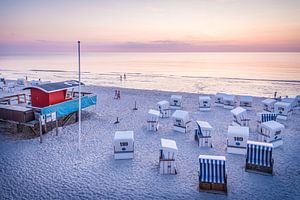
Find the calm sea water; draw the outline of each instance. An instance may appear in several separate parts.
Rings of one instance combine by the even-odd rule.
[[[286,96],[284,95],[294,96],[300,94],[300,53],[88,53],[82,52],[82,78],[85,83],[106,86],[112,86],[145,89],[149,89],[203,93],[211,93],[222,92],[238,94],[246,94],[258,96],[272,96],[276,90],[279,95]],[[41,78],[43,80],[59,81],[69,79],[76,79],[77,61],[77,54],[36,54],[0,56],[0,74],[8,79],[15,79],[27,76],[29,80]],[[125,73],[128,75],[126,80],[120,81],[119,75]]]

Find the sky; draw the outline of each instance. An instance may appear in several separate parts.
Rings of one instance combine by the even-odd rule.
[[[105,1],[95,0],[0,0],[0,53],[31,52],[68,51],[74,48],[78,39],[82,42],[82,48],[88,51],[127,52],[207,52],[254,51],[283,51],[300,52],[300,0],[135,0],[109,0]]]

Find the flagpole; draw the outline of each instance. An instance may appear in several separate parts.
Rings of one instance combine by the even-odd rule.
[[[80,152],[81,142],[81,75],[80,58],[80,41],[78,41],[78,78],[79,86],[78,90],[79,94],[79,103],[78,107],[79,105],[78,116],[79,125],[78,136],[78,149]]]

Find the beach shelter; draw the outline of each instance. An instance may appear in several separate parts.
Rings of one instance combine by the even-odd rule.
[[[223,98],[224,108],[227,109],[233,109],[235,107],[236,103],[236,97],[233,95],[225,95]]]
[[[187,111],[177,110],[173,113],[172,117],[173,121],[173,129],[176,131],[186,133],[190,131],[190,124],[191,122],[189,117],[189,113]]]
[[[268,121],[261,124],[261,133],[259,133],[259,141],[264,142],[272,143],[274,148],[275,148],[282,145],[283,143],[282,138],[282,134],[283,132],[285,127],[281,123],[274,121]]]
[[[175,164],[175,162],[178,151],[176,143],[174,140],[165,139],[161,139],[161,142],[159,160],[160,174],[177,174],[176,162]]]
[[[72,100],[72,97],[69,97],[67,92],[69,89],[73,89],[79,86],[79,82],[74,80],[70,80],[66,81],[53,83],[50,83],[38,85],[34,85],[24,88],[24,90],[29,89],[30,89],[31,97],[31,102],[33,107],[37,107],[41,108],[71,100]],[[80,84],[83,85],[83,83]]]
[[[114,158],[117,159],[132,159],[134,155],[134,132],[132,131],[116,131],[114,137]]]
[[[170,117],[171,113],[170,107],[170,103],[168,101],[164,100],[157,103],[157,104],[160,114],[161,119],[162,118],[166,118]]]
[[[180,95],[171,95],[170,102],[170,108],[175,110],[180,109],[182,109],[182,96]]]
[[[297,106],[297,102],[296,98],[292,98],[287,97],[283,98],[280,100],[283,102],[290,103],[291,104],[291,108],[292,110]]]
[[[200,120],[196,121],[197,125],[197,129],[195,129],[195,138],[198,142],[198,146],[201,147],[212,147],[212,138],[211,136],[213,128],[212,127],[208,122],[204,121],[198,121]]]
[[[16,81],[17,86],[26,86],[26,80],[23,78],[18,78]]]
[[[159,118],[160,112],[156,110],[150,109],[148,113],[147,120],[147,130],[150,131],[156,131],[158,130],[159,122]]]
[[[199,96],[199,110],[202,111],[207,111],[211,110],[211,98],[208,96]]]
[[[249,132],[249,127],[234,126],[230,126],[228,127],[227,140],[227,151],[228,153],[239,154],[245,155],[246,154],[247,140],[248,142]]]
[[[299,95],[297,96],[296,96],[295,100],[296,98],[296,106],[297,108],[300,107],[300,95]]]
[[[275,112],[278,116],[278,119],[287,120],[290,115],[291,117],[292,112],[292,108],[291,103],[284,102],[280,101],[282,102],[276,102],[274,105],[274,114]]]
[[[274,162],[272,157],[273,145],[269,143],[253,141],[248,141],[247,144],[246,164],[245,168],[246,170],[247,171],[253,171],[262,172],[264,173],[273,174],[273,164]]]
[[[258,113],[257,116],[258,117],[257,122],[257,130],[260,134],[262,132],[261,129],[261,124],[268,121],[276,121],[277,117],[277,114],[273,113],[265,112],[260,112],[262,113]]]
[[[215,96],[215,105],[218,106],[224,106],[223,99],[224,95],[225,96],[227,95],[224,93],[217,93]]]
[[[298,95],[298,97],[297,95],[295,99],[296,103],[295,108],[294,109],[296,113],[299,113],[300,109],[300,95]]]
[[[241,96],[240,99],[240,106],[248,110],[251,110],[252,108],[253,99],[252,96]]]
[[[202,191],[222,192],[227,193],[227,178],[225,166],[226,162],[226,158],[223,156],[201,155],[199,155],[199,165],[200,163],[199,170],[199,190]]]
[[[241,107],[237,107],[233,109],[232,108],[231,112],[233,116],[233,121],[232,125],[246,126],[250,126],[249,125],[250,118],[247,115],[247,110]]]
[[[276,100],[274,99],[266,99],[262,101],[263,105],[263,109],[266,111],[273,112],[274,110],[274,105],[276,102]]]

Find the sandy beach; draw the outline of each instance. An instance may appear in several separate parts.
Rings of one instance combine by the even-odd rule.
[[[300,180],[300,156],[299,152],[300,126],[300,114],[295,114],[287,121],[281,121],[286,127],[283,136],[283,146],[275,149],[273,154],[274,160],[274,176],[266,176],[253,173],[245,172],[245,156],[230,154],[226,154],[226,134],[228,126],[232,120],[230,110],[213,106],[211,112],[199,112],[198,107],[198,94],[192,93],[176,93],[151,90],[121,89],[121,100],[113,100],[115,87],[86,86],[83,90],[92,92],[98,95],[98,102],[96,106],[83,111],[81,152],[77,151],[78,139],[78,123],[65,127],[55,137],[55,131],[45,134],[42,145],[37,138],[22,140],[6,134],[0,134],[0,189],[1,199],[300,199],[300,193],[298,187]],[[171,118],[160,119],[160,126],[158,132],[148,132],[146,128],[147,113],[149,109],[157,109],[156,102],[163,100],[169,100],[171,94],[183,94],[183,110],[188,111],[192,120],[192,131],[186,134],[173,131]],[[198,191],[199,154],[224,155],[227,160],[226,164],[228,187],[228,195],[216,195]],[[176,141],[178,148],[178,156],[176,162],[178,171],[178,175],[160,175],[158,166],[160,138],[172,139]],[[113,153],[113,138],[116,130],[133,130],[135,135],[135,151],[133,160],[114,160]],[[199,148],[194,138],[195,119],[207,121],[213,126],[213,148]],[[257,140],[256,125],[256,113],[262,111],[261,101],[265,98],[254,97],[252,111],[247,111],[251,119],[250,126],[250,140]],[[134,101],[136,101],[138,110],[133,111]],[[114,124],[118,116],[121,123]]]

